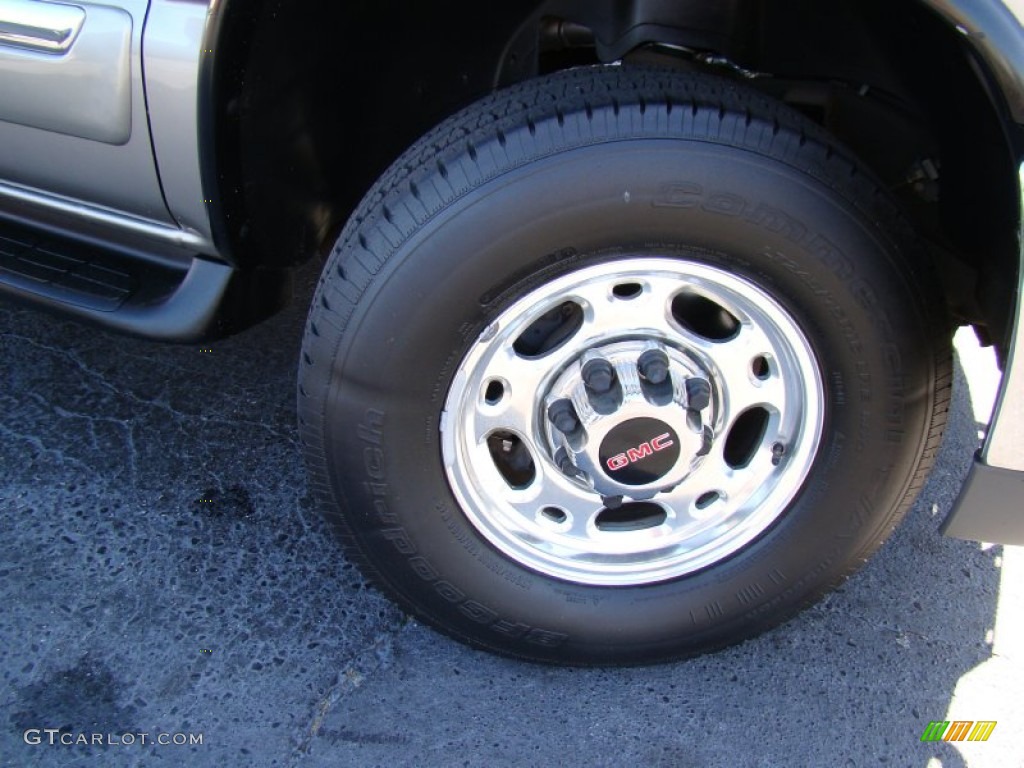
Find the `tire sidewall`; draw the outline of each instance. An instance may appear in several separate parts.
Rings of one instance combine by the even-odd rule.
[[[470,642],[561,661],[664,657],[720,643],[789,615],[833,584],[887,533],[928,428],[927,393],[905,391],[905,381],[921,381],[930,364],[921,314],[894,257],[895,247],[856,207],[834,190],[781,161],[709,142],[661,139],[609,142],[542,157],[473,188],[408,235],[381,223],[377,233],[393,252],[370,282],[335,345],[325,408],[326,455],[349,526],[361,549],[410,608]],[[440,447],[441,414],[457,366],[479,335],[510,303],[550,279],[582,267],[633,255],[695,260],[741,275],[772,295],[794,318],[814,348],[824,385],[826,422],[818,454],[802,491],[770,529],[740,552],[695,574],[651,585],[609,588],[562,582],[521,567],[489,545],[463,514],[447,483]]]

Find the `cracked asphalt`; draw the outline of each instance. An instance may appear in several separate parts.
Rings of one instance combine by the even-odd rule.
[[[903,525],[863,570],[829,598],[773,632],[716,654],[676,664],[634,669],[557,669],[526,664],[467,649],[405,618],[345,561],[307,492],[294,420],[294,377],[304,316],[315,274],[302,275],[293,308],[259,327],[207,347],[165,346],[123,337],[3,302],[0,308],[0,761],[4,766],[542,766],[908,766],[1019,766],[1024,658],[1016,643],[1023,614],[1021,550],[943,539],[936,530],[955,498],[978,441],[979,423],[971,398],[994,385],[991,364],[958,365],[951,423],[933,476]],[[921,743],[920,736],[929,720],[998,720],[987,743]],[[66,733],[133,743],[49,744],[44,728]],[[202,734],[201,745],[154,744],[160,734]]]

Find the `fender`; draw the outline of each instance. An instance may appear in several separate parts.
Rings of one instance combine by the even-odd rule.
[[[1021,504],[1024,493],[1024,322],[1022,302],[1024,298],[1024,210],[1022,206],[1017,273],[1018,290],[1003,378],[983,447],[977,454],[958,498],[941,528],[943,534],[953,537],[1020,545],[1024,543],[1024,515]],[[1012,9],[999,0],[922,0],[925,4],[956,26],[989,68],[999,87],[1011,117],[1020,127],[1024,123],[1024,10],[1019,3]],[[1024,132],[1019,130],[1010,139],[1017,154],[1020,201],[1024,201]]]

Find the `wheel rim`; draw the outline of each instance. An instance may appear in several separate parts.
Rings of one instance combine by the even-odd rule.
[[[467,518],[495,547],[521,565],[563,580],[596,585],[629,585],[651,583],[686,575],[735,554],[771,526],[794,498],[810,471],[821,438],[824,396],[820,372],[810,344],[792,317],[765,291],[744,278],[704,264],[675,259],[635,257],[575,270],[536,288],[507,308],[473,343],[455,373],[441,419],[442,453],[449,484]]]

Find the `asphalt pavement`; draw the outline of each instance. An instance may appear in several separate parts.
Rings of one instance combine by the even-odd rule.
[[[911,766],[917,768],[1020,765],[1024,670],[1024,552],[943,538],[936,531],[953,502],[979,440],[979,402],[995,385],[991,357],[970,348],[970,364],[957,366],[951,423],[933,475],[905,522],[865,568],[830,597],[774,631],[719,653],[676,664],[627,669],[567,669],[532,665],[470,650],[406,618],[345,560],[308,494],[294,426],[294,380],[303,321],[314,274],[306,271],[291,309],[259,327],[209,346],[168,346],[132,339],[0,302],[0,764],[7,766],[564,766],[787,766]],[[932,720],[996,720],[989,742],[921,742],[922,732]]]

